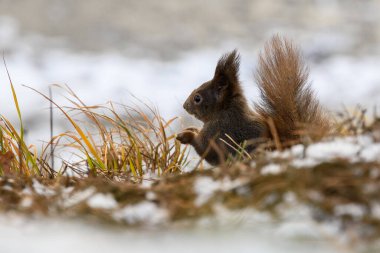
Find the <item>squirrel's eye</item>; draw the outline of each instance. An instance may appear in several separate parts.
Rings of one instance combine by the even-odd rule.
[[[202,97],[198,94],[196,94],[193,99],[196,104],[197,104],[201,103],[202,99]]]

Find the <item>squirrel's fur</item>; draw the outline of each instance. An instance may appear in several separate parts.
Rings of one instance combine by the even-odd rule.
[[[302,133],[314,128],[319,133],[325,133],[329,128],[329,122],[314,95],[308,82],[308,70],[303,61],[300,51],[288,40],[275,35],[266,45],[264,50],[259,57],[259,65],[255,77],[261,93],[261,103],[255,103],[255,109],[251,110],[245,97],[239,79],[239,71],[240,57],[236,50],[222,56],[217,64],[213,79],[203,84],[192,92],[184,104],[186,111],[193,115],[204,123],[203,129],[199,130],[195,128],[187,128],[176,137],[182,144],[190,144],[194,147],[198,154],[211,164],[218,164],[224,160],[228,154],[236,154],[236,144],[248,143],[245,149],[249,152],[255,149],[259,143],[268,138],[283,142],[297,140]]]

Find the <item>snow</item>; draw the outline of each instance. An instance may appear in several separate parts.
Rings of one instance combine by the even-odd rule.
[[[79,221],[40,219],[27,219],[15,216],[1,216],[0,221],[0,236],[2,243],[1,247],[2,252],[13,253],[29,252],[34,253],[48,253],[53,251],[57,253],[75,252],[88,253],[101,253],[106,252],[119,253],[130,252],[153,253],[161,252],[172,253],[190,253],[194,252],[203,253],[217,252],[221,253],[240,252],[238,253],[259,252],[274,253],[285,252],[304,253],[306,247],[308,253],[336,253],[335,245],[330,243],[321,236],[316,238],[305,235],[302,240],[280,234],[275,236],[275,243],[273,243],[273,236],[277,228],[276,224],[266,225],[260,222],[260,227],[254,226],[238,229],[231,227],[210,226],[206,228],[188,229],[122,229],[104,226],[100,229],[98,224],[83,223]]]
[[[210,177],[209,177],[203,176],[205,177],[197,177],[195,180],[193,189],[197,196],[195,200],[195,205],[200,206],[204,204],[213,196],[216,191],[228,191],[237,187],[244,184],[244,181],[240,179],[231,180],[229,177],[226,177],[221,180],[217,181]],[[244,194],[244,188],[243,190],[242,194],[243,192]]]
[[[350,159],[355,159],[360,149],[358,145],[342,140],[338,139],[332,142],[316,143],[311,145],[307,148],[306,155],[311,158],[322,161],[323,160],[330,160],[336,158]]]
[[[151,191],[148,191],[146,194],[146,199],[151,201],[156,199],[157,197],[155,193]]]
[[[221,182],[213,180],[211,177],[197,177],[194,183],[194,190],[197,195],[195,202],[196,206],[200,206],[204,204],[213,196],[214,192],[220,189]]]
[[[371,207],[372,214],[374,218],[379,219],[380,219],[380,203],[373,203]]]
[[[295,167],[296,168],[305,168],[312,167],[318,164],[319,163],[315,160],[311,158],[305,157],[307,158],[296,158],[291,161],[291,165]]]
[[[278,164],[271,164],[264,166],[261,170],[261,174],[264,175],[268,175],[272,174],[275,175],[281,173],[282,170],[280,165]]]
[[[305,146],[301,144],[296,144],[298,145],[295,145],[290,148],[291,152],[292,155],[296,157],[302,157],[304,155],[305,151]]]
[[[53,190],[48,188],[40,183],[35,179],[33,179],[33,188],[37,194],[49,197],[49,196],[53,196],[55,193]]]
[[[2,186],[3,191],[4,190],[11,191],[14,189],[9,185],[6,185]]]
[[[268,160],[279,159],[282,161],[289,161],[289,165],[290,165],[296,168],[310,168],[320,163],[333,161],[337,159],[344,159],[353,162],[373,162],[380,161],[380,143],[374,141],[370,135],[357,135],[359,136],[338,137],[305,146],[300,144],[294,146],[289,149],[282,151],[275,151],[267,154]],[[282,171],[280,163],[271,162],[261,168],[261,175],[277,174]],[[374,169],[372,177],[376,177],[378,172]]]
[[[357,217],[360,218],[364,216],[366,212],[365,209],[365,207],[355,204],[341,204],[343,205],[338,205],[334,207],[334,210],[335,214],[340,216],[343,215],[349,215],[353,217]]]
[[[287,150],[271,152],[267,154],[268,160],[279,159],[282,161],[289,161],[289,165],[298,168],[310,168],[315,166],[320,163],[333,161],[337,159],[344,159],[353,162],[373,162],[380,161],[380,143],[375,142],[370,135],[357,135],[359,136],[338,137],[305,146],[301,144],[296,145]],[[261,168],[261,174],[264,175],[277,174],[281,173],[282,169],[280,164],[273,162],[271,162]],[[376,177],[376,173],[372,176]],[[377,171],[372,172],[377,173]]]
[[[27,195],[32,195],[33,193],[31,189],[27,186],[22,190],[22,194]]]
[[[23,208],[28,208],[32,206],[33,202],[33,200],[31,196],[26,196],[22,198],[20,205]]]
[[[365,161],[380,161],[380,143],[375,143],[377,144],[374,144],[364,148],[360,153],[360,157]]]
[[[323,162],[332,161],[336,159],[345,159],[351,162],[372,162],[379,161],[380,157],[380,144],[374,141],[370,135],[357,135],[359,136],[338,137],[316,143],[306,146],[300,144],[281,152],[279,151],[275,151],[268,154],[268,159],[284,159],[282,160],[290,159],[291,165],[297,168],[303,168],[312,167],[319,163]],[[274,174],[280,172],[280,168],[278,164],[272,163],[262,167],[262,173],[267,174]]]
[[[118,205],[116,201],[112,195],[111,194],[107,194],[97,193],[89,198],[87,201],[88,206],[92,208],[106,209],[113,209],[117,207]]]
[[[69,192],[62,196],[64,196],[62,205],[67,208],[74,206],[88,199],[95,194],[96,190],[96,188],[94,187],[89,187],[82,191],[77,192],[70,196]]]
[[[378,143],[374,143],[370,136],[366,135],[358,135],[360,136],[352,137],[354,136],[346,137],[336,138],[330,141],[326,141],[313,144],[307,147],[306,152],[306,156],[317,161],[327,161],[335,159],[346,159],[352,162],[355,162],[360,160],[367,161],[377,161],[379,158],[378,154],[380,154],[379,150],[380,146]]]
[[[128,205],[121,209],[115,212],[113,216],[115,220],[122,221],[132,225],[136,224],[155,225],[167,222],[168,214],[166,210],[160,208],[152,202],[148,201],[144,201],[134,205]]]
[[[279,224],[278,230],[276,231],[275,236],[281,236],[291,238],[318,238],[320,235],[320,231],[317,230],[315,222],[311,221],[311,220],[304,217],[301,219],[299,216],[298,218],[291,221],[286,222],[282,224]]]

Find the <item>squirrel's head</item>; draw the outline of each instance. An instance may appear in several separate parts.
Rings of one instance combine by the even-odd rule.
[[[239,81],[238,73],[239,71],[240,57],[236,50],[235,50],[230,53],[224,55],[220,58],[216,67],[213,79],[204,83],[192,92],[185,102],[183,106],[188,113],[193,115],[198,119],[204,122],[209,121],[212,117],[226,109],[231,105],[231,102],[235,100],[237,96],[241,97],[243,93]]]

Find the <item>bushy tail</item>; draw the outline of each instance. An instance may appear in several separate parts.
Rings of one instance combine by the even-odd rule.
[[[299,137],[301,132],[311,130],[319,135],[326,133],[330,127],[326,116],[319,104],[310,87],[308,80],[309,71],[307,66],[304,64],[302,56],[298,48],[296,47],[288,40],[279,36],[274,36],[265,46],[264,51],[260,53],[257,73],[256,71],[255,78],[260,90],[262,99],[261,103],[256,104],[256,110],[260,115],[269,121],[273,122],[276,130],[276,134],[282,141]]]

